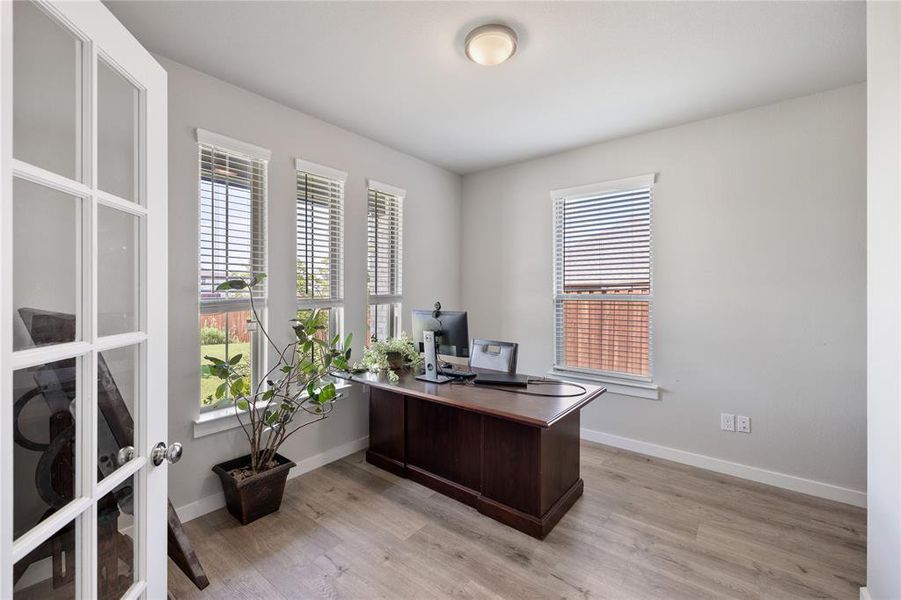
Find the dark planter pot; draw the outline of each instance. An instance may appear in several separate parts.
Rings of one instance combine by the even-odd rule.
[[[276,467],[240,481],[235,479],[230,473],[233,469],[250,466],[250,454],[215,465],[212,469],[220,478],[224,492],[228,511],[245,526],[262,517],[279,510],[282,500],[286,481],[289,470],[295,466],[294,462],[276,453],[275,460],[278,464]]]

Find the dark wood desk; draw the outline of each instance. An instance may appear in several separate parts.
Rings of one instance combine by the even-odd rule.
[[[368,462],[403,477],[409,478],[475,508],[481,513],[535,537],[543,539],[581,495],[584,485],[580,475],[580,409],[607,390],[586,384],[587,393],[569,398],[536,396],[470,385],[434,384],[416,380],[411,373],[402,374],[399,383],[390,383],[386,377],[368,373],[354,376],[353,380],[365,385],[370,407]],[[528,392],[571,394],[578,390],[569,385],[529,385]]]

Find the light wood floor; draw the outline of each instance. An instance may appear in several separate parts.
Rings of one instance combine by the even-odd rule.
[[[243,528],[223,509],[185,524],[212,584],[200,594],[170,562],[169,589],[177,599],[200,598],[550,598],[857,598],[865,577],[865,510],[855,508],[590,443],[583,443],[581,463],[586,492],[543,542],[517,532],[431,490],[368,465],[361,452],[289,481],[281,511]]]

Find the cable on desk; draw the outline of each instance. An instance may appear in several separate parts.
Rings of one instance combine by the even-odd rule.
[[[578,388],[580,391],[576,393],[564,394],[555,394],[534,392],[515,387],[492,386],[486,385],[476,384],[470,381],[461,381],[455,380],[451,382],[451,385],[464,385],[481,389],[487,389],[532,396],[562,398],[577,397],[589,392],[586,387],[576,383],[545,379],[528,379],[528,385],[553,385],[568,386]]]

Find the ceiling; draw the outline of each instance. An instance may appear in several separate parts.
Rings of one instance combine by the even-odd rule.
[[[700,119],[854,83],[865,80],[865,4],[861,2],[175,2],[152,0],[141,2],[107,1],[107,6],[150,50],[458,173],[466,173],[623,136]],[[502,22],[515,28],[520,38],[517,54],[501,67],[481,67],[466,61],[461,43],[469,29],[487,22]]]

